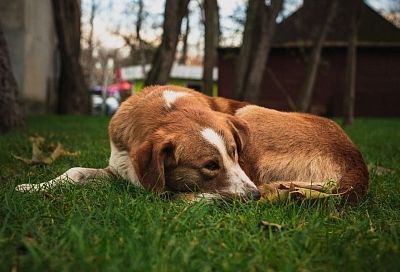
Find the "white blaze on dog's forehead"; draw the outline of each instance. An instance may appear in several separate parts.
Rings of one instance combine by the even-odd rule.
[[[221,135],[220,135],[212,129],[210,128],[204,128],[201,133],[204,138],[205,139],[217,148],[217,149],[221,154],[224,160],[225,153],[226,155],[227,153],[225,143],[225,142]]]
[[[171,106],[178,98],[186,96],[187,96],[191,95],[187,93],[170,90],[167,90],[163,91],[163,96],[167,107],[170,108]]]
[[[240,165],[229,157],[227,151],[224,138],[214,130],[210,128],[206,128],[201,131],[203,138],[216,147],[220,154],[222,158],[223,163],[228,175],[230,183],[228,190],[229,193],[245,194],[247,190],[252,189],[256,189],[255,185],[251,181],[249,178],[241,168]]]

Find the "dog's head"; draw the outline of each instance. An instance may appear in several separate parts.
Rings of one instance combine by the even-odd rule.
[[[225,198],[259,199],[260,194],[256,187],[244,172],[238,162],[238,157],[249,136],[247,124],[239,118],[221,113],[214,113],[198,111],[187,111],[173,114],[169,120],[149,137],[139,148],[135,149],[132,154],[134,166],[140,182],[147,190],[158,192],[170,191],[177,192],[196,192],[218,194]]]

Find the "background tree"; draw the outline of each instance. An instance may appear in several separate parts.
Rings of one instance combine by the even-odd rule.
[[[88,89],[85,82],[81,65],[80,64],[80,35],[81,37],[80,22],[81,12],[79,0],[52,0],[53,9],[58,42],[58,47],[60,55],[60,75],[58,83],[58,104],[57,111],[61,114],[85,114],[89,112],[89,102]]]
[[[91,0],[90,6],[89,21],[89,32],[87,37],[85,40],[87,47],[82,52],[81,57],[84,74],[86,81],[88,85],[94,85],[94,68],[95,60],[93,56],[95,48],[94,27],[94,20],[98,11],[100,5],[98,0]]]
[[[2,26],[0,21],[0,133],[4,133],[14,128],[20,127],[24,125],[24,118],[23,109],[21,105],[18,100],[18,89],[17,84],[12,71],[6,40],[5,40]]]
[[[114,30],[111,30],[111,33],[120,37],[123,39],[130,52],[127,60],[126,65],[141,65],[143,74],[146,74],[145,65],[150,62],[154,54],[155,49],[151,42],[145,40],[142,35],[143,30],[147,21],[149,21],[145,19],[151,17],[145,6],[144,0],[130,0],[123,14],[122,24],[117,25]]]
[[[152,67],[147,76],[145,83],[145,85],[166,84],[169,78],[170,71],[175,58],[176,48],[181,28],[183,18],[187,12],[188,4],[190,0],[166,0],[165,7],[163,29],[162,41],[156,52],[152,62]]]
[[[321,12],[327,10],[327,14],[325,17],[325,21],[318,27],[319,29],[316,36],[314,42],[307,65],[305,79],[298,96],[297,105],[297,110],[304,112],[308,110],[310,105],[313,93],[314,86],[317,75],[318,69],[320,62],[322,49],[331,24],[335,16],[337,7],[337,0],[333,0],[325,3],[328,3],[327,9],[323,9],[326,7],[326,4],[317,3],[317,1],[313,2],[312,4],[321,6]]]
[[[262,80],[272,41],[275,30],[276,23],[276,19],[282,7],[283,0],[271,0],[269,6],[266,0],[249,0],[248,4],[246,21],[243,35],[242,44],[236,66],[236,74],[235,95],[238,99],[256,103],[259,97]]]
[[[217,51],[219,36],[219,22],[218,7],[217,0],[204,0],[203,5],[205,19],[204,23],[205,27],[204,53],[203,64],[203,92],[208,95],[213,95],[213,70],[216,64],[217,56]]]
[[[362,10],[362,0],[353,0],[349,8],[350,16],[350,20],[348,38],[348,44],[346,60],[345,90],[344,94],[343,107],[343,121],[344,125],[349,125],[353,123],[354,119],[354,108],[356,88],[356,74],[357,52],[357,40],[358,28]]]
[[[190,11],[188,8],[185,18],[185,30],[183,34],[181,35],[182,37],[182,48],[180,57],[178,61],[181,64],[186,64],[188,56],[188,38],[190,31]]]

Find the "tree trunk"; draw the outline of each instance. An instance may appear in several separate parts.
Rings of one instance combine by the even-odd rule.
[[[217,0],[204,0],[205,26],[205,46],[204,50],[203,71],[203,92],[206,94],[211,96],[213,93],[213,70],[216,64],[219,30],[219,23],[218,7]]]
[[[146,59],[144,42],[141,36],[141,31],[143,23],[144,17],[144,4],[143,0],[138,0],[138,3],[137,3],[139,7],[137,15],[136,26],[136,37],[138,41],[138,47],[140,56],[140,64],[142,68],[142,71],[143,75],[146,75],[146,68],[145,70],[146,63]]]
[[[160,84],[166,84],[168,81],[171,68],[175,59],[176,48],[183,18],[187,12],[188,4],[190,0],[166,0],[164,18],[162,41],[156,52],[152,62],[152,67],[148,74],[144,86]]]
[[[362,3],[361,1],[357,1],[354,5],[351,15],[348,37],[348,44],[346,60],[345,90],[343,99],[343,124],[348,125],[352,124],[354,120],[354,107],[356,87],[356,73],[357,51],[357,40],[358,24],[360,16]]]
[[[182,37],[182,43],[183,43],[181,55],[179,59],[179,63],[184,65],[187,61],[188,43],[188,36],[190,32],[190,26],[189,11],[188,11],[185,17],[186,17],[185,31]]]
[[[283,0],[272,0],[270,6],[266,5],[264,0],[250,0],[249,3],[242,46],[237,64],[236,77],[236,97],[253,103],[257,103],[260,94],[262,81],[270,49],[273,36],[275,31],[276,19],[283,5]]]
[[[297,104],[297,110],[304,112],[309,109],[313,92],[314,85],[316,78],[320,61],[322,48],[331,24],[333,20],[336,13],[337,4],[337,0],[332,0],[328,8],[328,13],[325,20],[320,28],[319,32],[316,37],[307,66],[306,73],[306,77],[303,84],[298,97]]]
[[[94,61],[93,57],[94,45],[94,20],[98,5],[97,0],[92,0],[91,2],[91,6],[89,22],[90,28],[88,40],[88,51],[89,51],[86,70],[87,79],[87,83],[90,85],[94,83],[94,76],[93,71]]]
[[[235,87],[235,98],[243,101],[244,95],[244,90],[243,90],[245,82],[248,67],[251,60],[251,57],[255,28],[257,24],[257,14],[263,4],[262,1],[256,0],[249,0],[246,15],[246,20],[242,39],[242,43],[237,61],[236,62],[236,69],[235,80],[236,78]]]
[[[80,57],[80,21],[81,13],[79,0],[52,0],[55,23],[58,41],[58,45],[60,56],[60,77],[58,83],[58,113],[63,114],[87,114],[89,110],[88,90],[84,80],[82,68],[79,61]]]
[[[4,133],[12,129],[24,126],[24,118],[23,109],[21,105],[18,100],[18,89],[17,84],[12,71],[8,50],[1,23],[0,24],[0,133]]]

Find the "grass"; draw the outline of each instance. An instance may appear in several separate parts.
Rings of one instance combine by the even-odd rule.
[[[300,270],[325,271],[394,271],[400,269],[400,163],[400,119],[359,119],[347,130],[350,136],[360,148],[368,162],[393,169],[397,172],[378,176],[372,173],[370,192],[362,202],[354,206],[337,204],[333,201],[271,204],[253,202],[224,204],[188,203],[163,199],[139,189],[121,180],[105,180],[79,187],[68,186],[57,188],[49,193],[22,194],[14,191],[15,184],[30,182],[41,182],[53,178],[72,166],[102,167],[107,164],[109,150],[106,130],[108,119],[96,117],[75,117],[35,116],[29,118],[26,130],[10,133],[0,137],[0,271],[20,270],[26,271],[232,271]],[[50,166],[27,166],[13,158],[12,154],[29,157],[31,151],[28,137],[39,133],[50,142],[61,142],[69,150],[82,152],[78,158],[63,157]],[[266,228],[259,223],[263,220],[283,225],[281,232]]]

